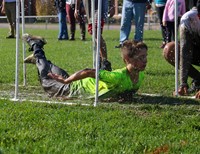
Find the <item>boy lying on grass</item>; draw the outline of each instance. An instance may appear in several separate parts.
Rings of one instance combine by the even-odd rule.
[[[65,99],[80,98],[94,98],[95,94],[95,69],[91,69],[87,68],[70,75],[64,70],[55,65],[46,59],[43,47],[46,43],[45,39],[41,37],[37,36],[33,36],[29,34],[23,34],[23,40],[29,44],[30,48],[29,50],[34,52],[28,57],[23,61],[26,63],[32,63],[36,64],[41,84],[44,89],[49,95],[51,97],[57,97]],[[99,98],[102,99],[117,97],[124,93],[135,92],[138,90],[144,78],[144,70],[146,66],[147,62],[147,52],[148,48],[143,42],[135,44],[135,43],[131,41],[126,41],[121,48],[121,52],[122,58],[126,65],[124,68],[118,69],[113,71],[99,70]]]

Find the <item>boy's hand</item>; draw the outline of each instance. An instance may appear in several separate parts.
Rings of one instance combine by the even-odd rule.
[[[187,86],[183,86],[178,89],[178,94],[181,96],[187,96],[188,94],[188,87]],[[174,91],[173,93],[174,97],[176,94]]]
[[[198,91],[195,95],[196,100],[197,99],[200,99],[200,91]]]

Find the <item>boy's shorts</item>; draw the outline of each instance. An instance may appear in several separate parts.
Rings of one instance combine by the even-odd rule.
[[[92,34],[92,23],[88,24],[88,32],[91,36]],[[101,34],[102,34],[105,21],[102,19],[101,22]],[[97,20],[95,23],[95,29],[97,32]]]

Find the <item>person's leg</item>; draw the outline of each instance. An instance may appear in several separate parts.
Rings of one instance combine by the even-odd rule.
[[[106,43],[101,34],[100,39],[100,56],[102,60],[107,59],[107,48]]]
[[[10,32],[8,33],[10,33],[8,37],[6,38],[14,38],[15,36],[15,27],[16,23],[15,25],[16,21],[16,15],[15,17],[16,12],[13,12],[17,9],[13,7],[15,3],[11,4],[13,3],[5,3],[5,11],[7,18],[7,22],[8,20]],[[11,10],[14,9],[13,11]]]
[[[16,3],[12,3],[11,7],[10,5],[11,9],[11,15],[12,23],[12,27],[11,34],[15,36],[16,30]]]
[[[50,65],[50,67],[51,73],[60,75],[64,78],[68,78],[69,76],[69,75],[66,71],[52,63],[50,62],[52,61],[48,61]]]
[[[66,17],[66,11],[62,12],[62,16],[61,14],[62,18],[62,35],[63,33],[62,38],[62,39],[67,40],[69,39],[68,34],[67,24]]]
[[[112,71],[111,63],[106,59],[108,59],[107,54],[107,47],[106,42],[103,37],[102,35],[105,21],[104,20],[103,18],[101,21],[101,33],[100,40],[101,38],[100,43],[100,59],[101,63],[100,66],[101,66],[100,68],[104,70],[111,71]],[[96,33],[97,31],[97,22],[96,24]],[[97,35],[96,36],[97,38]]]
[[[193,51],[192,49],[193,39],[191,39],[195,36],[191,36],[193,35],[184,27],[180,27],[180,84],[181,86],[188,85],[187,82],[189,74],[191,76],[193,75],[188,73],[192,67],[191,67]]]
[[[85,41],[83,40],[85,40],[86,30],[85,21],[84,20],[80,20],[79,22],[81,33],[81,40]],[[81,16],[80,19],[83,19],[83,16]]]
[[[134,41],[138,42],[143,41],[144,21],[146,9],[146,3],[134,3],[133,12],[135,16],[134,19],[135,17],[135,30]]]
[[[62,40],[63,31],[63,27],[61,26],[63,26],[62,21],[63,23],[62,18],[62,12],[59,11],[58,14],[58,18],[59,22],[58,20],[59,24],[59,29],[58,40]]]
[[[124,44],[122,43],[126,40],[128,40],[131,29],[131,21],[133,18],[133,2],[126,0],[123,1],[122,14],[121,22],[120,33],[120,44]]]
[[[192,84],[190,88],[189,87],[189,92],[196,92],[200,90],[200,73],[196,68],[192,66],[189,71],[189,75],[193,80],[192,79]],[[200,56],[199,52],[200,44],[200,40],[199,36],[195,36],[194,38],[192,50],[193,50],[192,63],[193,65],[200,66]]]
[[[48,77],[48,73],[52,72],[51,73],[60,75],[64,77],[65,78],[69,77],[69,74],[64,70],[60,68],[52,63],[50,62],[52,61],[47,60],[44,52],[42,48],[41,50],[41,47],[36,44],[33,46],[34,52],[33,50],[34,56],[36,59],[36,65],[38,69],[39,74],[41,79],[46,79],[50,77]]]
[[[46,43],[45,39],[41,37],[37,36],[33,36],[29,34],[23,34],[22,39],[26,42],[28,43],[31,48],[31,51],[33,51],[34,56],[36,60],[36,66],[38,71],[38,75],[42,86],[47,93],[48,93],[50,97],[61,97],[66,96],[68,95],[70,91],[70,87],[69,84],[64,84],[52,79],[48,76],[48,73],[54,73],[64,76],[62,77],[66,77],[70,76],[67,73],[67,72],[51,63],[51,62],[47,60],[45,54],[43,50],[43,47]]]
[[[68,95],[70,89],[68,84],[64,84],[57,81],[48,77],[48,73],[56,73],[60,75],[63,75],[63,77],[68,77],[69,75],[62,69],[56,66],[46,59],[44,51],[41,48],[41,47],[36,44],[34,44],[33,47],[34,51],[34,55],[36,59],[36,66],[38,70],[38,73],[42,87],[44,88],[45,92],[47,92],[50,97],[63,97],[64,95]]]
[[[76,24],[75,26],[76,19],[75,21],[74,13],[75,5],[72,5],[66,4],[66,8],[68,21],[70,25],[70,36],[69,40],[75,40],[75,28]]]
[[[168,36],[170,37],[169,41],[175,41],[175,22],[169,22],[170,35]]]
[[[85,40],[86,29],[85,22],[85,18],[84,20],[85,16],[84,18],[85,12],[84,7],[82,2],[79,9],[80,11],[79,20],[79,24],[81,32],[81,40],[85,41],[83,40]]]
[[[111,64],[107,59],[107,50],[106,43],[102,36],[103,29],[104,25],[104,21],[102,18],[101,23],[101,31],[100,40],[101,38],[100,43],[100,67],[101,69],[110,71],[112,70],[111,65]],[[93,32],[92,25],[92,24],[88,24],[88,32],[91,36]],[[95,33],[97,34],[97,23],[95,23]],[[95,43],[97,43],[97,40],[96,41],[95,39]],[[96,39],[97,39],[97,35],[96,35]]]
[[[163,41],[160,47],[163,48],[164,48],[165,45],[167,41],[166,38],[167,30],[166,32],[166,28],[167,27],[163,26],[162,19],[165,6],[161,6],[163,7],[156,7],[156,10],[158,17],[161,29],[161,33],[162,35]]]
[[[167,27],[166,25],[167,33],[167,42],[171,42],[172,41],[171,37],[172,39],[172,35],[174,27],[172,22],[167,21]]]

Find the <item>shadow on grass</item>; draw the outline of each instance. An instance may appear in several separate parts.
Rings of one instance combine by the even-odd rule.
[[[142,95],[136,94],[138,95],[133,95],[133,97],[129,97],[118,99],[113,99],[105,100],[105,102],[117,102],[121,104],[149,104],[154,105],[152,104],[166,105],[200,105],[200,100],[195,99],[191,98],[183,97],[176,97],[160,96],[154,96]]]
[[[146,74],[150,76],[159,76],[157,75],[162,76],[175,76],[175,73],[171,71],[162,70],[164,71],[162,72],[158,72],[160,73],[156,72],[150,71],[152,72],[148,71],[146,71],[147,73]]]
[[[195,99],[190,98],[176,97],[160,96],[139,96],[139,95],[134,98],[133,97],[134,101],[134,102],[130,102],[128,103],[132,103],[136,102],[135,101],[139,103],[140,102],[147,104],[160,104],[175,105],[184,105],[182,104],[189,105],[200,105],[200,101]]]

